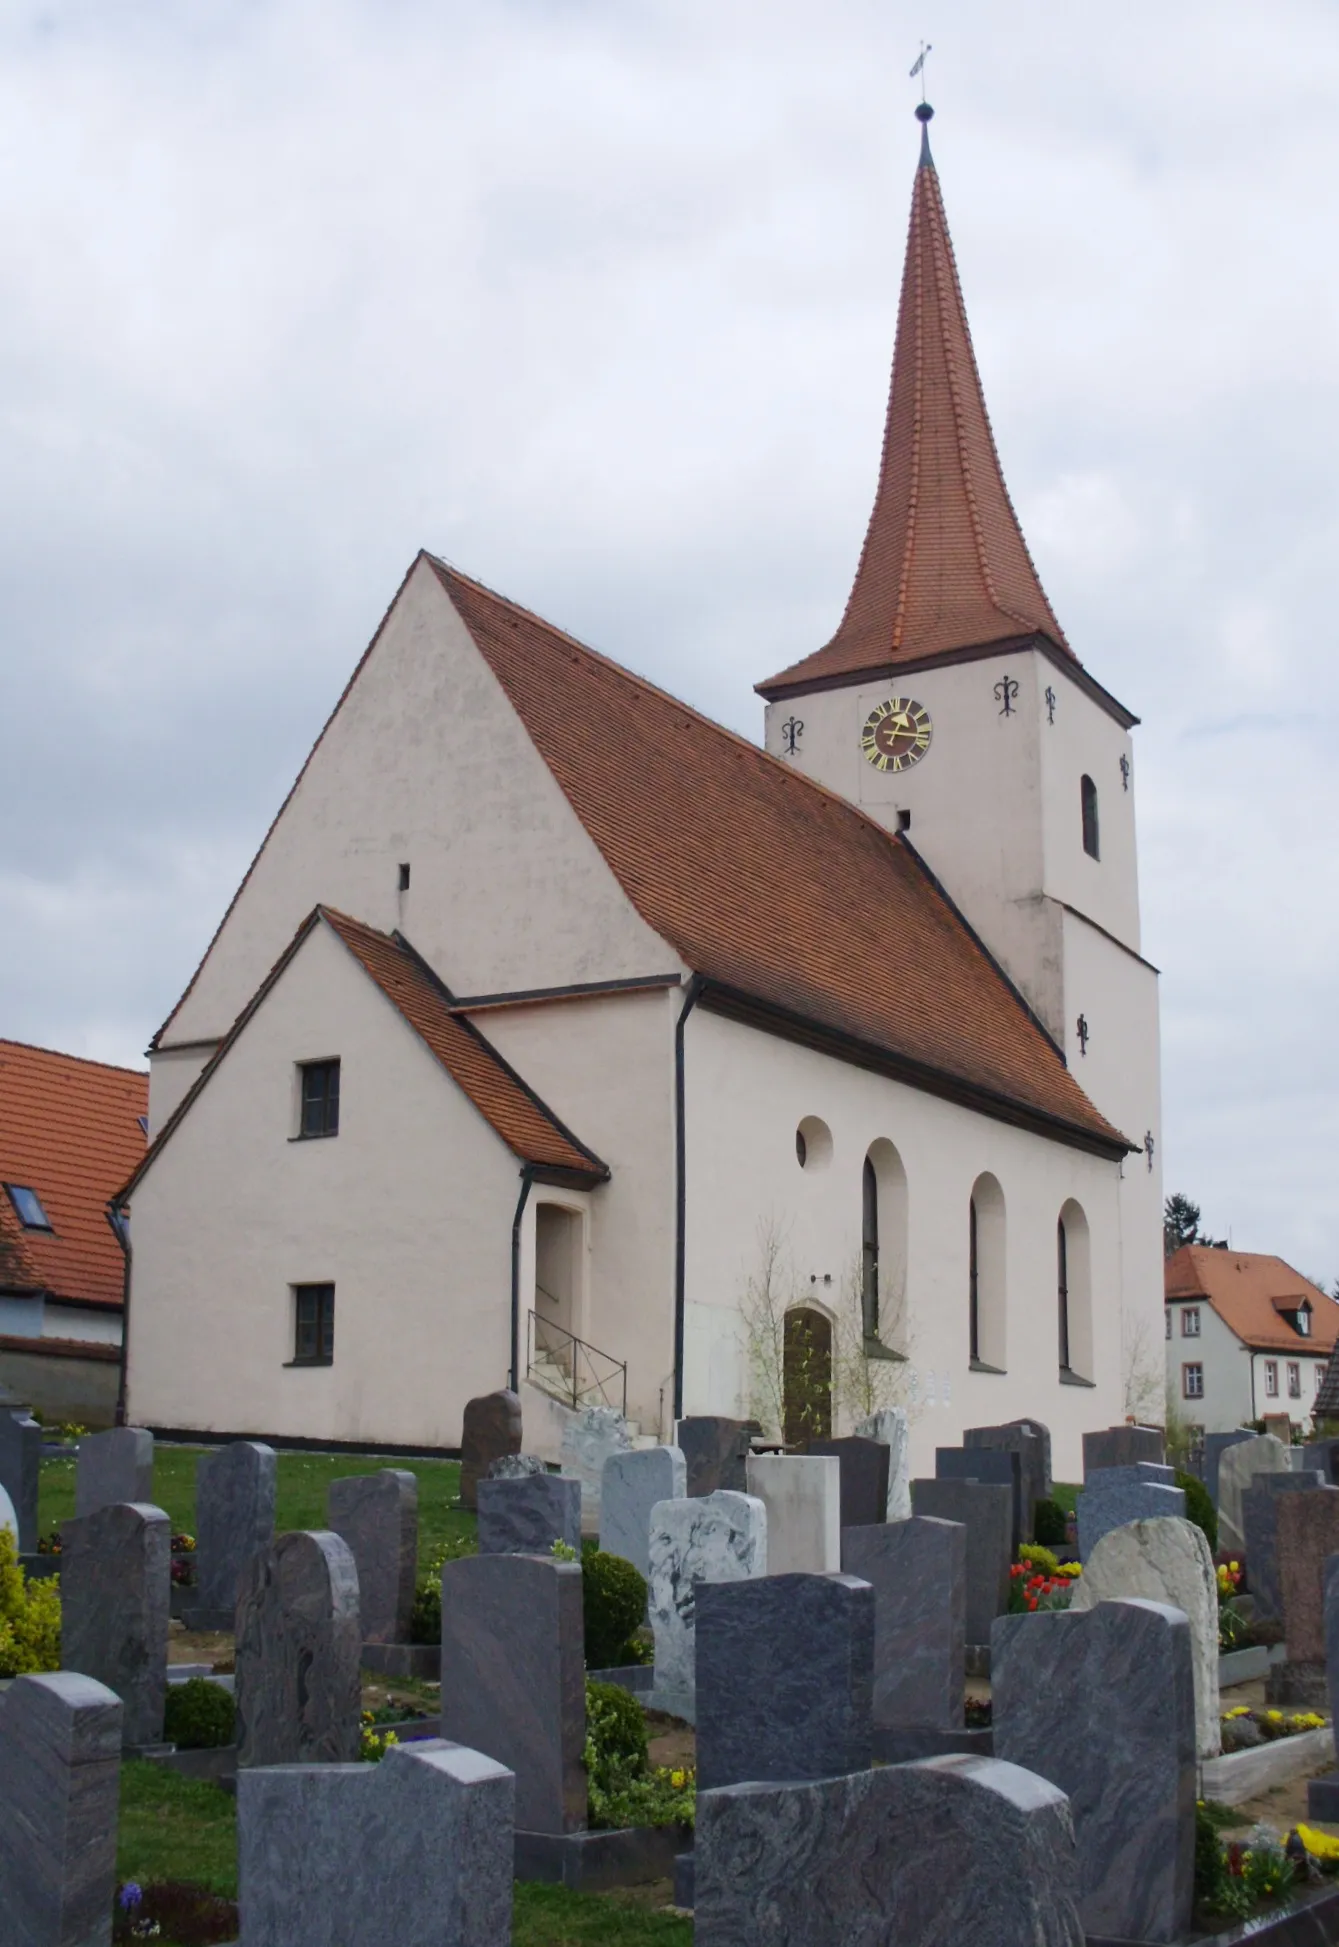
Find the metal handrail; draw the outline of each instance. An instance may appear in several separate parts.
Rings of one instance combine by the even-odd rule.
[[[577,1409],[584,1404],[616,1405],[621,1415],[626,1418],[627,1396],[627,1365],[532,1310],[528,1314],[526,1378]],[[540,1354],[564,1376],[561,1389],[553,1383],[552,1371],[540,1368]],[[617,1395],[617,1401],[610,1396],[612,1389]]]

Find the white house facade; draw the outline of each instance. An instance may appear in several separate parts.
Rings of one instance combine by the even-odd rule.
[[[1278,1257],[1197,1244],[1180,1248],[1166,1264],[1165,1342],[1168,1392],[1186,1423],[1207,1432],[1227,1431],[1274,1414],[1285,1414],[1305,1431],[1311,1426],[1339,1332],[1339,1304]]]

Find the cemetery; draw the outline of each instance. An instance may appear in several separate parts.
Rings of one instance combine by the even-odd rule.
[[[770,1947],[832,1942],[1177,1943],[1339,1941],[1339,1781],[1331,1725],[1339,1675],[1339,1499],[1328,1456],[1249,1431],[1187,1469],[1165,1454],[1158,1429],[1100,1429],[1086,1441],[1083,1483],[1054,1483],[1043,1426],[971,1428],[959,1449],[939,1448],[934,1479],[909,1479],[902,1427],[770,1449],[742,1423],[680,1421],[674,1446],[637,1445],[605,1410],[574,1429],[559,1466],[527,1455],[514,1395],[472,1402],[469,1507],[461,1462],[277,1452],[259,1441],[185,1449],[125,1428],[36,1454],[7,1406],[0,1449],[0,1909],[14,1947],[70,1947],[153,1938],[165,1947],[643,1942]]]

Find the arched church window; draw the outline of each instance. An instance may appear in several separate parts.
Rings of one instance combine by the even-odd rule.
[[[894,1143],[881,1137],[870,1146],[862,1167],[862,1234],[861,1285],[863,1334],[867,1340],[878,1340],[887,1350],[905,1354],[907,1334],[906,1299],[907,1250],[907,1182],[905,1169]]]
[[[872,1162],[868,1154],[864,1160],[862,1178],[862,1318],[864,1335],[868,1340],[877,1337],[879,1322],[879,1231],[878,1182]]]
[[[1065,1223],[1062,1215],[1057,1224],[1057,1281],[1059,1364],[1062,1371],[1071,1370],[1070,1348],[1067,1244]]]
[[[1005,1258],[1005,1204],[1001,1186],[993,1175],[986,1173],[976,1179],[969,1201],[969,1257],[968,1278],[969,1346],[971,1362],[978,1370],[1004,1372],[1007,1352]]]
[[[1097,788],[1092,778],[1085,774],[1081,780],[1081,804],[1083,847],[1086,853],[1094,859],[1100,859],[1099,818]]]
[[[1093,1361],[1091,1284],[1091,1251],[1089,1225],[1081,1205],[1071,1198],[1064,1203],[1057,1222],[1057,1273],[1058,1361],[1061,1375],[1091,1380]]]

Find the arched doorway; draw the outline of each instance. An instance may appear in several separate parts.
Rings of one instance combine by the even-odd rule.
[[[831,1438],[832,1421],[832,1327],[829,1318],[814,1309],[800,1308],[787,1312],[784,1323],[784,1362],[783,1385],[784,1415],[783,1440],[788,1447],[798,1447],[810,1440]]]

